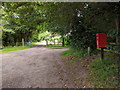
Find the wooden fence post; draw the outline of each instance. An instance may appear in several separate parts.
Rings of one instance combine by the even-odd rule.
[[[54,46],[55,44],[55,38],[54,40]]]
[[[24,48],[24,38],[22,38],[22,45]]]
[[[90,56],[90,47],[88,47],[88,56]]]

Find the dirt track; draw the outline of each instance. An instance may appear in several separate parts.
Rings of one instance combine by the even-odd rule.
[[[76,87],[74,83],[73,85],[72,78],[74,76],[70,76],[73,75],[68,72],[70,72],[69,69],[66,69],[66,65],[64,63],[59,53],[67,49],[50,49],[43,47],[35,47],[33,48],[27,49],[13,52],[5,53],[7,54],[2,54],[2,87],[5,88],[66,88],[64,87],[72,88]],[[85,69],[80,66],[79,64],[79,67],[77,71],[75,69],[76,73],[78,72],[77,76],[84,78],[88,77],[86,75]],[[83,86],[80,81],[78,86],[83,87]]]

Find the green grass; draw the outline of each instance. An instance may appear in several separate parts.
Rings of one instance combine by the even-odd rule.
[[[13,47],[9,46],[10,47],[5,47],[4,49],[0,50],[0,54],[5,53],[11,52],[14,51],[22,50],[27,49],[33,47],[31,46],[23,46],[25,47],[21,46],[17,46]]]
[[[51,44],[45,47],[53,49],[59,49],[68,48],[68,46],[61,47],[63,46],[61,45],[53,45]]]
[[[23,47],[24,46],[17,46],[11,47],[13,46],[8,46],[0,50],[0,54],[5,53],[11,52],[14,51],[22,50],[27,49],[39,44],[41,42],[32,42],[31,45],[27,45]]]
[[[76,50],[71,49],[61,52],[62,55],[67,56],[73,56],[77,58],[81,58],[82,57],[87,56],[87,51],[86,50],[82,50],[78,51]]]
[[[104,60],[102,60],[99,58],[93,61],[90,65],[90,77],[92,78],[90,78],[93,83],[95,88],[110,88],[117,87],[118,81],[117,82],[118,71],[118,67],[117,62],[118,58],[111,54],[107,56],[106,57]]]
[[[82,50],[78,51],[70,48],[69,50],[64,51],[60,53],[62,55],[69,60],[69,62],[75,63],[73,62],[75,62],[80,58],[87,56],[88,56],[88,55],[86,50]]]

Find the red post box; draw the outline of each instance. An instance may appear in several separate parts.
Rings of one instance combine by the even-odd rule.
[[[105,48],[107,44],[107,35],[104,33],[97,33],[96,36],[97,48]]]

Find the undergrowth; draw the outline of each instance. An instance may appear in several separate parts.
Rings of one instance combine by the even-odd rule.
[[[115,88],[120,87],[119,85],[118,87],[118,80],[119,74],[118,76],[119,71],[118,69],[119,65],[118,65],[120,61],[119,62],[119,57],[115,54],[107,52],[106,51],[104,60],[101,60],[101,58],[97,58],[97,59],[91,61],[89,67],[90,74],[89,72],[89,74],[90,76],[88,81],[92,82],[93,87],[96,88]],[[87,51],[88,50],[80,50],[80,51],[72,49],[68,49],[70,50],[67,50],[60,53],[65,56],[66,58],[67,56],[67,60],[71,61],[69,62],[74,62],[80,58],[86,57],[88,56]],[[91,53],[91,55],[97,54],[97,51],[94,51],[96,52]]]
[[[114,88],[118,87],[118,78],[117,80],[118,76],[118,60],[119,60],[117,56],[114,54],[108,53],[110,54],[105,55],[105,59],[103,60],[102,60],[99,58],[91,62],[90,67],[90,78],[93,83],[95,88]]]
[[[77,58],[80,58],[88,55],[87,54],[86,52],[88,51],[84,50],[81,50],[77,51],[79,50],[70,49],[62,52],[61,53],[62,55],[67,56],[73,56]]]

